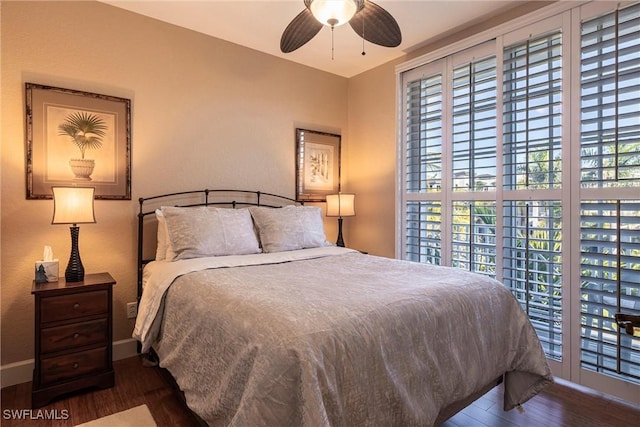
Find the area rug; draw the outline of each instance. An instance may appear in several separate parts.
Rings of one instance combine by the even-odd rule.
[[[147,406],[145,405],[141,405],[136,407],[104,417],[75,426],[76,427],[155,427],[157,426]]]

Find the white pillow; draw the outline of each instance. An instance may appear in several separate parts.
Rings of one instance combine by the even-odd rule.
[[[168,233],[165,219],[162,213],[162,209],[156,209],[155,212],[158,224],[157,225],[157,242],[156,255],[155,260],[159,261],[167,259],[172,259],[176,256],[169,243]]]
[[[167,242],[168,238],[167,235],[166,222],[163,215],[161,209],[156,209],[155,213],[157,221],[157,245],[155,259],[157,261],[165,260],[166,256]]]
[[[330,245],[326,240],[320,207],[288,206],[281,208],[249,207],[250,211],[259,234],[260,242],[264,252],[276,252],[318,247]]]
[[[162,207],[162,212],[166,225],[168,246],[166,256],[166,260],[173,260],[212,256],[237,255],[259,253],[260,249],[249,210],[245,209],[233,209],[209,207]]]

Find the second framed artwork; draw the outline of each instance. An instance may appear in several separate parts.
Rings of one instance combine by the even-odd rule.
[[[131,199],[131,131],[130,127],[131,103],[129,99],[30,83],[25,83],[26,105],[27,157],[26,171],[27,175],[27,199],[52,199],[52,186],[59,185],[90,186],[95,188],[95,199]]]
[[[300,201],[321,202],[326,201],[326,195],[339,193],[340,189],[340,159],[341,139],[340,135],[296,128],[296,199]]]

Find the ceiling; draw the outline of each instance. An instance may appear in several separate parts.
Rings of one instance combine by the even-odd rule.
[[[402,56],[454,29],[472,25],[518,5],[522,0],[448,0],[444,1],[426,0],[376,0],[377,4],[387,10],[396,20],[401,28],[403,40],[397,48],[382,47],[365,42],[364,46],[366,55],[362,56],[363,42],[347,24],[334,29],[334,58],[331,51],[331,29],[326,27],[308,43],[292,53],[284,54],[280,52],[280,38],[283,31],[292,19],[304,9],[303,0],[172,0],[101,0],[106,3],[137,13],[302,64],[345,77],[351,77]]]

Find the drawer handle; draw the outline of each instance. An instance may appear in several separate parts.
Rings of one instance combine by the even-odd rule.
[[[75,303],[73,306],[74,309],[76,310],[80,308],[80,304],[79,303]]]
[[[77,369],[79,368],[79,364],[78,362],[74,362],[73,367],[73,369]]]
[[[78,333],[74,333],[73,338],[73,339],[77,339],[79,336],[79,334]]]

